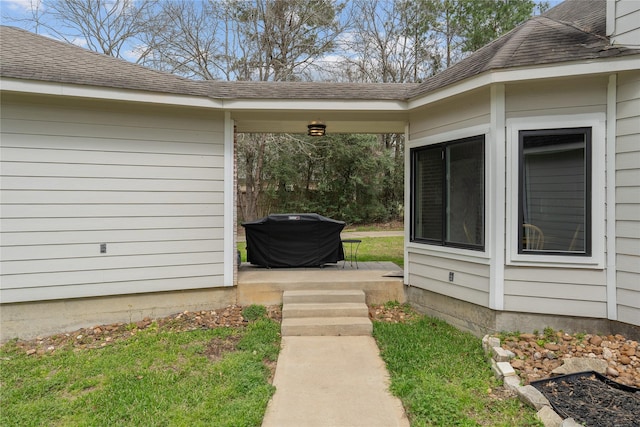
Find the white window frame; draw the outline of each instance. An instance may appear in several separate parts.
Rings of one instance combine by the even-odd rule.
[[[491,134],[489,125],[478,125],[408,141],[405,154],[406,158],[405,166],[407,171],[407,176],[411,177],[411,149],[418,148],[483,135],[485,139],[484,160],[485,187],[484,192],[484,250],[435,245],[421,242],[413,242],[407,237],[407,252],[426,255],[443,256],[447,258],[470,262],[489,264],[491,240],[495,238],[489,231],[490,221],[490,197],[492,193],[489,188],[490,183],[489,174],[492,163],[490,155]],[[407,206],[411,206],[411,199],[413,195],[409,193],[411,189],[411,178],[406,184],[407,200]],[[410,219],[407,224],[411,226],[413,212],[409,212]]]
[[[507,178],[506,182],[507,194],[506,264],[517,266],[537,266],[604,269],[605,215],[605,184],[606,116],[602,113],[556,116],[542,116],[507,119]],[[519,178],[519,132],[523,130],[534,130],[580,128],[592,128],[591,153],[592,163],[591,170],[591,256],[532,253],[518,253],[518,237],[520,233],[518,214]]]

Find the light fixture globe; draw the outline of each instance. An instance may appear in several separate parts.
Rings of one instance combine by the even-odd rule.
[[[319,121],[313,121],[308,124],[308,135],[316,137],[323,136],[325,135],[326,127],[326,126],[323,122]]]

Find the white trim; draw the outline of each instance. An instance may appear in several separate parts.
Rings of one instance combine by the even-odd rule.
[[[585,62],[572,62],[557,64],[547,64],[531,67],[514,68],[505,70],[489,71],[462,81],[417,97],[409,101],[407,110],[410,110],[439,101],[493,84],[556,78],[563,78],[597,74],[607,74],[624,71],[628,71],[640,69],[640,55],[631,55],[620,58],[606,58],[602,60],[592,60]]]
[[[607,252],[606,260],[607,311],[608,319],[613,320],[617,320],[617,295],[616,260],[616,145],[617,107],[617,75],[613,74],[609,78],[607,93],[607,119],[606,142],[606,245]]]
[[[407,208],[411,206],[410,197],[411,199],[410,190],[411,186],[410,181],[410,150],[406,148],[409,144],[410,132],[410,125],[408,122],[405,126],[405,139],[404,162],[405,166],[404,171],[404,185],[405,189],[404,194],[404,204],[405,208],[404,219],[404,248],[403,252],[404,260],[404,284],[409,286],[409,253],[408,246],[410,242],[410,232],[411,226],[410,222],[411,216]]]
[[[228,99],[223,101],[224,108],[236,111],[250,110],[279,111],[281,110],[298,112],[303,111],[328,111],[332,112],[339,111],[379,111],[402,112],[407,111],[407,102],[398,100],[381,100],[373,99],[369,100],[333,99],[285,99],[277,98],[275,99]]]
[[[483,124],[450,131],[435,135],[420,138],[407,143],[405,149],[405,205],[408,210],[405,214],[406,258],[409,252],[426,255],[445,257],[470,262],[488,264],[490,257],[487,221],[488,194],[487,187],[490,181],[488,177],[488,161],[489,151],[486,146],[490,145],[491,129],[490,124]],[[435,245],[410,241],[410,232],[412,216],[411,207],[411,166],[410,149],[472,137],[479,135],[485,135],[485,219],[484,229],[485,234],[484,251]],[[406,276],[408,276],[408,262],[406,262],[407,268]]]
[[[554,116],[542,116],[507,119],[507,189],[507,218],[506,243],[507,265],[604,269],[604,244],[605,222],[604,214],[605,190],[605,140],[606,116],[602,113],[566,115]],[[518,142],[519,130],[551,129],[558,128],[573,128],[592,127],[591,155],[592,159],[591,172],[592,255],[588,257],[583,256],[531,254],[519,254],[517,248],[518,232],[518,171],[519,165]]]
[[[434,135],[423,137],[409,141],[407,145],[409,149],[435,144],[442,143],[475,136],[482,135],[489,136],[487,135],[491,130],[490,124],[479,125],[458,129]]]
[[[39,94],[96,99],[103,99],[141,103],[146,103],[220,109],[224,106],[222,101],[201,96],[175,94],[127,89],[121,89],[63,83],[26,80],[0,77],[0,87],[2,91]]]
[[[226,112],[224,123],[224,286],[234,286],[234,273],[235,259],[237,252],[234,237],[234,169],[234,124],[230,112]]]
[[[491,233],[486,233],[489,252],[491,257],[490,270],[489,308],[496,310],[504,310],[504,269],[505,257],[504,253],[505,227],[504,209],[505,203],[505,179],[506,107],[505,84],[500,84],[491,86],[491,121],[490,142],[487,150],[489,154],[487,164],[488,172],[486,214],[486,227]]]

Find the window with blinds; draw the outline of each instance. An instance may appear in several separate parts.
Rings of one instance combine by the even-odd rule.
[[[568,129],[534,130],[523,130],[519,132],[519,215],[520,233],[518,243],[519,253],[591,255],[591,176],[591,128],[572,128]]]
[[[411,214],[411,241],[446,246],[483,250],[485,241],[484,210],[485,177],[484,164],[484,135],[411,149]]]

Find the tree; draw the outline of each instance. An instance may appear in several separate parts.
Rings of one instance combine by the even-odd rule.
[[[461,48],[463,52],[472,52],[487,44],[531,17],[537,5],[534,0],[499,0],[490,2],[491,7],[487,7],[486,3],[475,0],[457,0],[456,11],[456,18],[462,41]],[[544,9],[549,5],[545,3],[539,6]]]
[[[37,33],[45,31],[52,35],[70,43],[85,45],[91,50],[112,56],[122,58],[126,56],[126,49],[140,39],[142,35],[155,25],[153,10],[158,0],[32,0],[31,15],[28,19]]]

